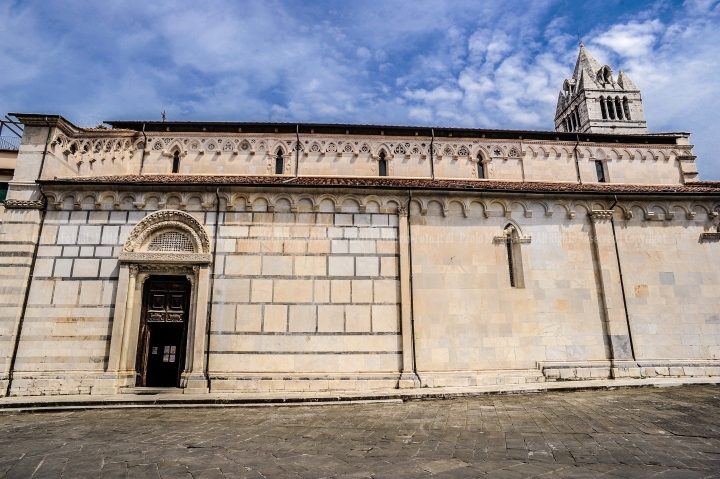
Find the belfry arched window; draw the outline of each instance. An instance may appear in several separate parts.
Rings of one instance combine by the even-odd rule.
[[[624,96],[623,101],[623,110],[625,115],[625,119],[629,121],[631,120],[629,104],[628,98]]]
[[[173,173],[179,173],[179,166],[180,164],[179,151],[177,150],[176,149],[173,155],[172,172]]]
[[[481,178],[486,178],[486,174],[485,169],[483,162],[483,157],[481,153],[478,153],[477,158],[478,162],[477,163],[477,168],[478,178],[483,179]]]
[[[387,164],[386,155],[384,151],[381,151],[379,155],[379,176],[387,176]]]
[[[275,159],[275,174],[279,174],[277,175],[283,174],[284,166],[283,152],[281,148],[277,150],[277,155]]]
[[[575,116],[576,120],[576,129],[579,129],[581,124],[579,110],[577,106],[574,111]]]
[[[600,104],[602,119],[606,120],[608,116],[607,114],[607,110],[605,102],[605,97],[601,96],[600,99]]]
[[[617,117],[619,120],[623,120],[624,118],[623,114],[623,110],[619,97],[615,97],[615,109],[617,113]]]
[[[611,120],[615,120],[616,119],[616,115],[614,105],[614,103],[611,97],[607,97],[606,102],[608,113],[608,115]]]

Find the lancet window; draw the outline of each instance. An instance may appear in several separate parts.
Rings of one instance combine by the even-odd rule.
[[[381,151],[379,155],[379,176],[387,176],[387,164],[386,155],[384,151]]]
[[[179,173],[179,166],[180,164],[179,151],[177,150],[176,149],[173,155],[172,169],[172,173]]]
[[[504,230],[505,242],[505,246],[507,254],[507,258],[510,286],[513,288],[520,288],[524,287],[522,260],[522,254],[520,248],[520,238],[517,229],[509,223]]]
[[[283,174],[284,165],[284,161],[282,153],[282,149],[278,149],[277,151],[277,155],[275,159],[275,174],[279,174],[277,175]]]

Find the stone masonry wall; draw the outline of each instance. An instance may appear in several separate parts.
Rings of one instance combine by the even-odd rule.
[[[383,192],[385,196],[335,189],[270,193],[257,189],[227,187],[218,194],[233,201],[221,203],[211,312],[209,373],[211,391],[334,389],[365,389],[396,386],[402,365],[403,333],[400,327],[400,243],[397,207],[405,201],[404,192]],[[625,320],[619,286],[612,291],[615,254],[609,220],[593,229],[590,211],[607,212],[607,199],[587,200],[539,196],[415,193],[410,209],[412,310],[417,371],[425,386],[493,384],[503,374],[521,380],[544,380],[542,367],[551,367],[558,379],[571,367],[579,379],[581,369],[601,365],[599,376],[610,374],[611,345],[607,337],[621,336]],[[105,368],[113,323],[118,281],[118,257],[129,231],[156,208],[155,203],[121,202],[120,209],[95,210],[95,204],[52,200],[45,217],[16,364],[12,394],[86,393]],[[720,295],[720,278],[714,269],[717,241],[701,239],[701,234],[717,230],[716,203],[699,201],[653,202],[647,199],[618,203],[614,211],[634,350],[644,375],[655,365],[686,364],[690,375],[694,363],[713,363],[720,352],[720,328],[716,308]],[[21,287],[27,274],[38,210],[6,210],[0,233],[4,255],[2,349],[10,357],[14,324],[22,300]],[[214,194],[202,188],[182,193],[202,198],[185,206],[213,237],[215,229]],[[519,287],[510,286],[507,248],[501,236],[509,224],[518,231],[515,272]],[[47,192],[49,198],[105,193],[69,189]],[[137,188],[111,193],[119,198],[146,194]],[[593,248],[597,231],[604,231],[603,248]],[[605,309],[613,307],[612,326]]]
[[[668,360],[720,360],[720,273],[717,266],[718,246],[717,241],[700,241],[700,235],[708,230],[707,215],[700,212],[690,221],[681,210],[677,212],[678,221],[663,221],[661,215],[652,221],[642,220],[642,212],[637,208],[633,219],[619,222],[617,227],[630,322],[636,359],[659,364]]]
[[[399,326],[399,288],[397,230],[397,215],[384,213],[289,212],[263,212],[225,213],[221,219],[210,344],[210,377],[213,390],[279,388],[310,389],[393,387],[400,369],[401,341]]]
[[[436,138],[434,142],[433,167],[430,166],[430,138],[414,137],[405,138],[328,136],[312,135],[301,138],[303,149],[296,159],[294,135],[246,134],[188,134],[148,135],[147,146],[136,133],[108,132],[106,139],[95,132],[93,137],[71,138],[59,133],[55,135],[49,147],[43,173],[44,178],[133,174],[169,174],[172,170],[174,152],[179,152],[179,174],[194,174],[273,175],[278,151],[282,152],[283,165],[282,175],[294,175],[297,161],[299,174],[306,176],[379,176],[378,158],[381,152],[385,152],[389,176],[402,177],[430,178],[433,169],[436,178],[477,178],[477,160],[479,154],[485,163],[486,178],[513,181],[577,181],[574,154],[575,142],[553,141],[494,140],[483,138]],[[675,145],[591,143],[580,134],[578,148],[583,182],[596,182],[594,160],[608,161],[608,182],[646,184],[682,184],[677,157],[691,158],[691,146],[684,137]]]
[[[531,206],[527,213],[517,208],[506,214],[494,207],[485,215],[479,204],[471,204],[467,216],[458,208],[449,208],[444,216],[439,204],[429,200],[426,215],[415,203],[411,209],[413,280],[413,308],[415,324],[417,364],[422,377],[429,375],[444,377],[434,385],[475,385],[474,373],[502,369],[536,369],[538,361],[582,361],[605,360],[608,356],[595,262],[590,243],[590,224],[583,213],[570,220],[566,212],[555,206],[550,217],[540,205]],[[515,273],[524,275],[524,286],[511,288],[506,245],[495,241],[508,224],[516,226],[522,236],[529,237],[531,242],[520,244],[522,266]],[[456,384],[447,377],[462,376]]]

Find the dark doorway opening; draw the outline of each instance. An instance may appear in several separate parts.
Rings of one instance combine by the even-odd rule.
[[[181,374],[184,370],[187,338],[187,329],[190,298],[190,283],[185,277],[163,276],[152,276],[146,280],[143,291],[143,301],[136,367],[136,387],[179,387]]]

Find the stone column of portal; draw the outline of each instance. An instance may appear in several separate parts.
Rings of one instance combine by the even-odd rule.
[[[398,384],[398,388],[411,388],[420,387],[420,381],[414,370],[413,330],[412,325],[411,298],[411,268],[409,247],[410,241],[408,219],[408,209],[399,206],[398,211],[399,247],[400,289],[401,307],[402,360],[402,372]]]
[[[208,303],[210,294],[210,280],[211,268],[207,266],[195,267],[197,281],[196,296],[196,302],[194,326],[194,331],[187,332],[194,335],[192,355],[192,364],[191,371],[188,372],[184,390],[184,394],[201,394],[209,392],[209,386],[208,377],[206,373],[206,349],[210,346],[207,342],[207,323]]]
[[[590,215],[593,228],[593,243],[596,251],[597,265],[602,291],[605,318],[607,327],[607,336],[610,349],[611,361],[611,376],[616,377],[640,377],[640,369],[634,359],[624,300],[613,226],[611,222],[613,210],[595,210]]]
[[[127,374],[134,373],[134,369],[128,359],[131,329],[131,322],[134,305],[134,301],[136,285],[136,281],[139,269],[137,265],[129,265],[129,276],[127,296],[125,311],[124,323],[120,353],[119,370],[123,373]]]

